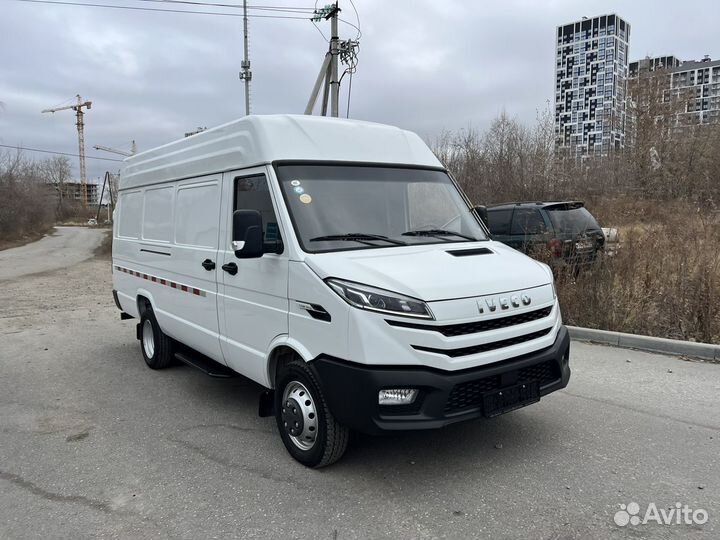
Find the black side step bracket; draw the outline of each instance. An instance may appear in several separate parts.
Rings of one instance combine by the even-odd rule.
[[[175,353],[175,358],[180,361],[203,372],[210,377],[219,378],[231,378],[237,375],[233,370],[197,352],[185,351]]]

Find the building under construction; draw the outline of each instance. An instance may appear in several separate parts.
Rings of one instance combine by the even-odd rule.
[[[61,184],[48,184],[58,201],[62,198],[63,201],[74,201],[83,202],[83,193],[85,193],[85,201],[84,206],[96,206],[98,203],[98,184],[90,183],[84,185],[80,182],[65,182]]]

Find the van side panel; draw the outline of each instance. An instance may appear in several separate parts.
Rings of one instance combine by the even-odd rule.
[[[217,269],[208,270],[201,264],[206,260],[217,261],[220,207],[220,175],[159,184],[120,194],[117,233],[113,249],[113,270],[114,282],[123,310],[137,317],[136,301],[138,295],[148,296],[159,324],[164,333],[218,361],[223,361],[219,343],[217,311]]]

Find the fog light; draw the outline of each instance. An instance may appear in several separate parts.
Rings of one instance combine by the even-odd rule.
[[[379,391],[378,401],[380,405],[405,405],[412,404],[417,396],[418,392],[418,389],[402,388],[397,389],[384,389]]]

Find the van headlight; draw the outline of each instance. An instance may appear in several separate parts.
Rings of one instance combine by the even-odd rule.
[[[408,317],[427,319],[435,319],[429,307],[425,302],[417,299],[381,289],[333,278],[329,278],[324,281],[342,298],[349,304],[360,309]]]

